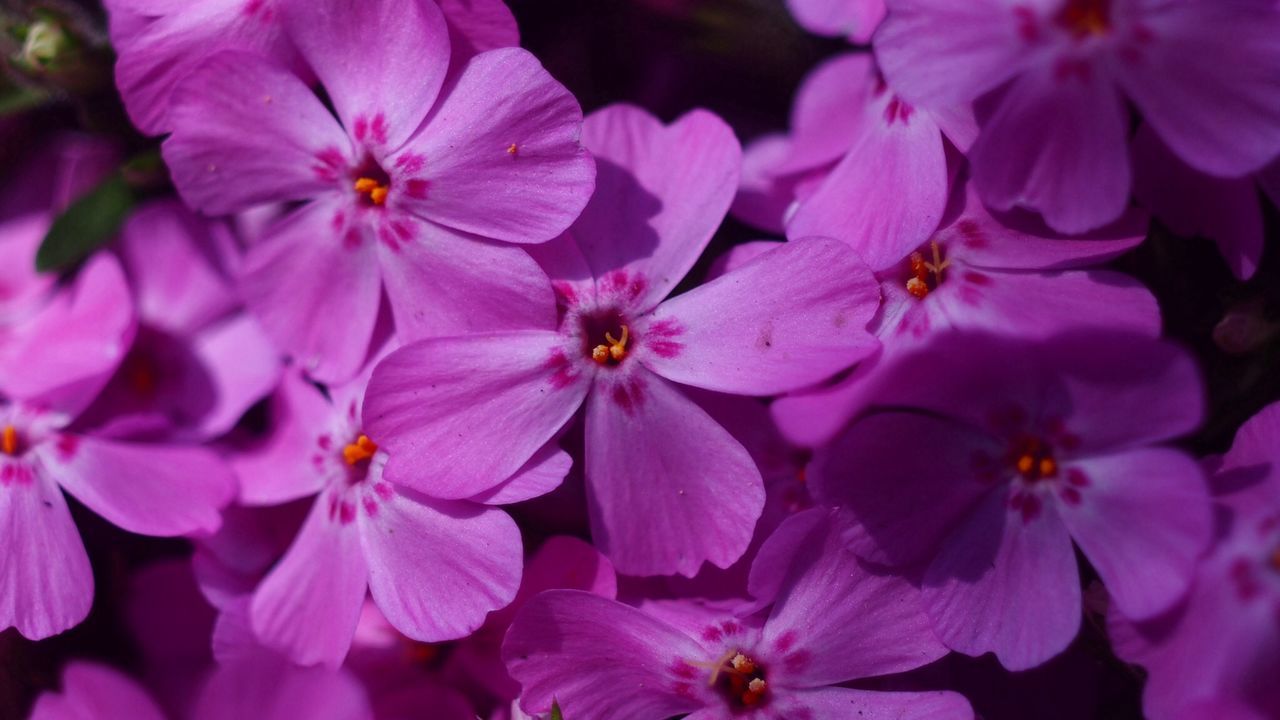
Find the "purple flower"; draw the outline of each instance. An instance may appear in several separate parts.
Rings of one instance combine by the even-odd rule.
[[[811,32],[821,35],[844,37],[854,43],[867,43],[885,15],[885,0],[787,0],[788,8],[799,24]]]
[[[724,568],[743,554],[764,501],[760,474],[744,447],[682,392],[676,382],[726,393],[768,395],[816,382],[866,356],[876,345],[864,328],[879,300],[872,277],[851,250],[834,240],[810,239],[787,244],[703,286],[661,302],[692,265],[723,217],[737,185],[739,148],[729,129],[715,116],[696,110],[666,127],[639,109],[620,105],[593,114],[584,126],[584,141],[600,162],[598,189],[579,221],[560,239],[532,250],[555,280],[560,315],[549,299],[533,314],[546,319],[518,330],[422,341],[392,354],[374,371],[366,412],[370,427],[391,451],[387,477],[444,497],[471,497],[511,474],[585,406],[585,464],[593,538],[622,574],[694,574],[705,559]]]
[[[1144,711],[1153,720],[1211,717],[1227,720],[1259,720],[1280,714],[1280,695],[1274,682],[1280,667],[1280,504],[1280,404],[1272,404],[1242,426],[1229,453],[1210,462],[1219,520],[1213,549],[1201,560],[1186,601],[1163,615],[1137,624],[1112,611],[1108,628],[1118,655],[1147,669],[1148,680],[1144,690]]]
[[[843,544],[841,533],[850,530],[823,510],[812,510],[788,519],[769,540],[751,568],[752,593],[771,610],[748,617],[721,616],[679,605],[662,608],[659,616],[597,595],[571,590],[550,590],[533,599],[517,616],[502,650],[511,674],[522,683],[521,707],[530,714],[547,711],[555,699],[568,717],[591,717],[600,720],[667,717],[687,713],[695,720],[743,717],[796,720],[841,720],[857,716],[947,720],[973,717],[967,702],[957,694],[941,692],[889,693],[834,687],[849,680],[899,672],[925,665],[945,654],[920,608],[918,591],[906,579],[869,573]]]
[[[139,321],[138,335],[118,371],[79,422],[99,433],[120,437],[201,440],[223,434],[236,423],[248,407],[270,392],[280,379],[281,359],[255,320],[241,312],[225,267],[236,259],[235,243],[224,227],[196,217],[175,202],[160,202],[139,208],[126,223],[117,246],[126,273],[130,278]]]
[[[1072,541],[1092,564],[1123,612],[1132,617],[1152,617],[1180,600],[1211,534],[1208,491],[1198,464],[1180,451],[1155,445],[1194,429],[1202,415],[1202,387],[1192,359],[1172,345],[1139,336],[1079,330],[1036,343],[976,334],[942,334],[926,350],[897,359],[874,402],[905,409],[868,414],[814,457],[814,490],[820,501],[845,508],[861,525],[848,541],[860,557],[899,568],[923,565],[923,598],[935,631],[950,648],[973,656],[991,651],[1011,671],[1035,667],[1066,648],[1079,629],[1082,601]]]
[[[865,404],[877,386],[876,374],[892,364],[892,357],[928,342],[934,335],[953,329],[977,330],[1026,339],[1042,339],[1071,328],[1098,326],[1158,336],[1162,319],[1154,297],[1140,283],[1121,273],[1089,268],[1118,256],[1143,241],[1148,223],[1145,213],[1133,211],[1108,228],[1091,233],[1088,239],[1068,239],[1051,232],[1036,219],[1020,212],[993,217],[983,206],[969,183],[959,182],[946,217],[924,245],[878,274],[884,303],[872,328],[885,345],[882,355],[861,365],[857,372],[831,386],[779,398],[772,409],[785,435],[793,441],[813,448],[830,440]],[[752,244],[736,247],[735,252],[752,252]]]
[[[475,500],[439,499],[390,482],[382,474],[389,455],[378,447],[377,433],[367,434],[360,415],[366,373],[347,385],[330,388],[329,398],[295,372],[287,373],[280,391],[284,412],[276,413],[276,427],[258,446],[243,451],[232,461],[242,480],[244,502],[275,503],[316,495],[311,511],[289,549],[258,586],[248,609],[253,632],[262,643],[303,664],[340,665],[350,647],[367,591],[393,626],[414,640],[435,642],[467,636],[482,624],[487,613],[509,603],[515,595],[521,574],[522,555],[519,529],[503,511],[486,505],[509,502],[548,490],[560,482],[571,463],[567,455],[551,445],[535,456],[520,473],[489,495]],[[430,487],[430,475],[420,473],[418,486]]]
[[[875,38],[876,56],[891,85],[910,102],[931,108],[980,99],[985,111],[982,131],[970,154],[976,181],[985,202],[1002,211],[1018,205],[1041,211],[1049,225],[1063,232],[1080,232],[1108,224],[1122,213],[1128,202],[1131,172],[1127,149],[1130,121],[1125,99],[1133,100],[1147,122],[1178,156],[1199,170],[1218,176],[1240,176],[1257,170],[1280,153],[1280,96],[1272,69],[1280,65],[1280,12],[1274,3],[1251,0],[1030,0],[1022,3],[1005,0],[887,0],[889,14]]]
[[[444,17],[433,2],[341,0],[318,10],[309,2],[286,3],[280,7],[284,26],[333,102],[337,119],[297,75],[265,58],[230,49],[213,54],[174,91],[171,115],[173,134],[162,147],[181,195],[192,207],[211,214],[230,213],[268,202],[310,201],[275,224],[249,251],[240,290],[270,335],[319,379],[335,383],[351,378],[366,358],[384,289],[394,315],[399,337],[406,340],[447,332],[511,329],[546,319],[528,315],[526,297],[551,296],[536,265],[516,243],[538,243],[558,235],[573,221],[590,195],[594,173],[593,161],[579,143],[581,112],[574,98],[525,51],[511,47],[480,53],[446,84],[451,43]]]

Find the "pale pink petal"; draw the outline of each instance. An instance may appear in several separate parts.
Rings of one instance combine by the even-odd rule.
[[[195,429],[197,436],[207,438],[218,436],[230,430],[251,406],[272,391],[279,382],[283,369],[280,355],[257,321],[242,312],[209,327],[192,339],[192,349],[196,358],[205,370],[214,394],[215,402],[199,420]]]
[[[509,242],[540,243],[557,236],[573,222],[590,196],[595,170],[591,157],[580,143],[582,113],[574,97],[550,75],[530,53],[518,48],[504,48],[479,54],[467,66],[419,132],[391,162],[421,159],[425,165],[420,178],[427,183],[421,197],[393,192],[390,201],[424,218],[464,232]]]
[[[350,647],[368,585],[368,571],[360,533],[354,524],[343,522],[331,512],[325,495],[317,499],[292,545],[255,591],[250,609],[251,626],[259,641],[302,665],[324,664],[332,668],[340,667]]]
[[[628,105],[613,105],[590,114],[583,127],[583,142],[596,158],[598,167],[596,192],[571,231],[598,279],[619,270],[644,278],[645,288],[636,301],[636,309],[647,309],[659,303],[688,272],[725,216],[737,189],[742,151],[731,129],[718,117],[704,110],[693,110],[666,126],[643,109]]]
[[[1144,619],[1168,609],[1185,594],[1200,556],[1209,544],[1212,532],[1211,506],[1208,487],[1199,464],[1189,456],[1173,449],[1149,448],[1075,461],[1063,468],[1065,473],[1082,473],[1089,483],[1068,495],[1059,494],[1058,508],[1066,527],[1106,585],[1119,610],[1130,618]]]
[[[1026,520],[1023,513],[1010,507],[1010,491],[1002,489],[989,495],[945,541],[942,550],[926,571],[923,589],[924,602],[939,637],[951,649],[974,656],[993,651],[1003,667],[1015,671],[1036,667],[1066,649],[1078,631],[1081,620],[1081,598],[1076,563],[1069,536],[1053,504],[1040,504],[1040,512]]]
[[[1080,233],[1106,225],[1119,218],[1127,205],[1131,176],[1126,145],[1128,114],[1117,89],[1097,65],[1081,63],[1065,69],[1049,67],[1024,74],[1010,86],[970,152],[975,182],[984,202],[1001,211],[1020,206],[1039,210],[1050,227],[1064,233]]]
[[[431,499],[404,491],[377,505],[376,513],[360,513],[359,524],[368,566],[370,591],[376,604],[393,626],[410,638],[428,643],[465,637],[480,627],[489,612],[511,603],[519,586],[523,556],[519,528],[504,511],[472,503]]]
[[[707,280],[710,281],[739,268],[758,257],[782,245],[781,242],[770,240],[759,240],[735,245],[716,258],[711,265],[707,272]]]
[[[512,476],[498,485],[469,499],[489,505],[499,505],[515,503],[544,495],[558,488],[572,467],[573,461],[571,456],[561,449],[557,441],[553,440],[536,453]]]
[[[824,62],[806,76],[797,90],[791,114],[791,140],[789,157],[772,171],[774,175],[790,174],[832,165],[846,155],[873,127],[870,114],[865,111],[876,92],[879,79],[871,55],[864,53],[847,53]]]
[[[973,463],[975,457],[994,456],[1004,450],[997,440],[955,421],[923,414],[895,412],[868,415],[816,453],[809,469],[814,494],[824,504],[845,508],[858,523],[847,539],[852,549],[871,561],[899,566],[913,565],[931,556],[956,525],[993,489],[981,480]]]
[[[0,628],[14,627],[23,636],[31,640],[41,640],[69,629],[85,619],[93,602],[94,580],[88,557],[62,494],[52,482],[38,476],[28,483],[0,486],[0,524],[5,552],[0,553]]]
[[[312,720],[374,720],[366,693],[359,680],[350,673],[322,668],[300,668],[276,657],[259,655],[252,658],[222,665],[209,679],[195,704],[192,720],[297,720],[301,718]]]
[[[805,514],[819,517],[783,572],[787,579],[765,623],[762,641],[781,662],[769,675],[789,687],[821,687],[860,678],[900,672],[920,667],[947,654],[947,650],[934,635],[921,603],[920,592],[910,581],[896,574],[875,574],[864,567],[857,556],[846,547],[844,536],[850,527],[838,514],[825,509],[814,509],[788,519],[778,530],[784,533],[788,525],[810,523]]]
[[[663,379],[637,368],[629,377],[608,381],[599,379],[587,402],[585,471],[589,490],[592,537],[621,573],[634,575],[681,574],[691,578],[705,561],[723,569],[737,560],[746,549],[764,504],[764,487],[758,470],[744,447],[691,400]]]
[[[799,23],[808,30],[817,34],[846,37],[855,43],[866,43],[885,15],[885,0],[788,0],[788,7]]]
[[[761,255],[736,270],[660,305],[636,330],[638,341],[637,359],[658,374],[674,381],[717,391],[765,396],[806,386],[826,378],[874,352],[879,343],[865,330],[878,305],[879,288],[872,274],[853,252],[837,241],[813,238],[788,242]],[[657,333],[663,328],[663,342],[645,346],[646,333]]]
[[[133,340],[136,328],[134,310],[126,280],[115,258],[104,252],[91,259],[69,286],[64,288],[37,314],[13,326],[0,328],[0,392],[10,397],[39,402],[73,415],[89,404],[114,373]]]
[[[1186,2],[1161,4],[1142,13],[1143,30],[1152,38],[1117,59],[1113,68],[1123,86],[1153,128],[1177,155],[1201,171],[1220,176],[1238,176],[1260,169],[1280,153],[1280,85],[1273,70],[1280,65],[1280,13],[1273,2]],[[1200,62],[1199,58],[1213,58],[1213,62]]]
[[[851,245],[874,271],[884,269],[902,260],[937,229],[947,205],[949,177],[941,133],[928,114],[900,106],[898,121],[868,120],[865,132],[813,194],[804,199],[787,225],[788,238],[815,236],[834,237]],[[882,111],[882,101],[861,112],[870,114]]]
[[[229,468],[216,454],[205,448],[172,445],[125,443],[85,436],[63,435],[58,441],[39,445],[35,449],[46,472],[67,491],[95,512],[121,528],[140,534],[162,536],[215,532],[221,524],[220,510],[236,495],[236,482]]]
[[[61,693],[45,692],[38,699],[28,720],[104,720],[108,718],[127,718],[131,720],[165,720],[164,714],[141,686],[129,677],[107,666],[75,660],[62,671]]]
[[[275,225],[268,236],[249,250],[239,288],[247,305],[280,350],[292,355],[301,367],[318,380],[338,383],[354,375],[366,359],[377,318],[382,286],[376,248],[368,238],[350,243],[331,227],[342,203],[335,198],[304,206]]]
[[[1035,58],[1034,46],[1026,41],[1028,17],[1013,10],[1008,0],[972,0],[958,3],[951,0],[897,0],[889,3],[891,14],[881,25],[874,39],[875,56],[891,87],[912,102],[929,107],[937,107],[969,102],[1018,74]],[[1036,6],[1052,5],[1052,1],[1037,0],[1026,4]]]
[[[632,720],[636,718],[664,718],[691,712],[704,704],[693,694],[706,686],[700,673],[694,681],[675,674],[683,668],[694,669],[680,660],[701,661],[709,652],[688,636],[634,608],[579,590],[550,590],[531,600],[518,615],[503,645],[503,657],[512,676],[522,684],[521,707],[530,714],[546,714],[556,700],[567,718],[589,717],[595,720]],[[680,695],[677,688],[682,686],[690,697]]]
[[[1214,241],[1234,275],[1240,279],[1248,279],[1256,271],[1263,252],[1264,234],[1262,208],[1255,181],[1252,177],[1232,178],[1217,178],[1201,173],[1178,159],[1148,126],[1144,125],[1138,132],[1133,143],[1135,169],[1134,194],[1138,201],[1148,208],[1174,233],[1185,236],[1201,235]]]
[[[284,373],[277,390],[268,401],[267,410],[270,421],[266,432],[246,443],[234,446],[228,453],[228,461],[239,479],[240,492],[239,501],[249,505],[270,505],[289,501],[317,493],[323,486],[324,479],[308,461],[315,449],[319,437],[326,431],[335,411],[318,388],[308,382],[295,367]]]
[[[744,148],[740,182],[737,194],[730,209],[730,215],[741,222],[769,233],[780,235],[785,234],[784,219],[794,199],[794,189],[788,180],[775,177],[771,172],[789,157],[791,144],[786,136],[780,133],[759,137]]]
[[[209,214],[228,214],[262,203],[307,199],[334,188],[337,179],[321,155],[334,154],[340,163],[350,162],[351,144],[334,118],[302,80],[286,69],[251,53],[224,50],[208,59],[173,92],[170,118],[173,132],[161,148],[178,191],[190,207]]]
[[[493,49],[520,46],[519,30],[514,17],[503,0],[439,0],[439,5],[448,24],[452,58],[450,62],[451,70],[462,65],[474,55]]]
[[[43,212],[32,212],[0,223],[0,251],[10,260],[0,266],[0,322],[11,323],[32,310],[51,289],[56,279],[52,274],[37,273],[35,269],[35,256],[51,223],[51,217]]]
[[[369,384],[363,409],[365,431],[389,452],[387,478],[435,497],[467,498],[495,486],[513,474],[553,437],[578,409],[588,389],[587,379],[577,374],[561,348],[563,341],[557,332],[531,331],[422,341],[396,351],[378,365]]]
[[[449,66],[450,44],[448,27],[437,3],[396,0],[328,0],[321,7],[305,0],[284,0],[281,7],[284,27],[330,97],[346,130],[358,141],[383,153],[400,148],[435,104]]]
[[[431,337],[553,326],[556,321],[554,296],[550,281],[534,260],[520,247],[460,235],[435,225],[409,217],[401,221],[411,234],[392,245],[379,242],[379,259],[388,297],[395,319],[397,336],[404,344]]]

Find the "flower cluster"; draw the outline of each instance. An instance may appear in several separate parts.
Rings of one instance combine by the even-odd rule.
[[[670,122],[625,101],[588,111],[521,43],[514,14],[498,0],[104,0],[117,92],[133,135],[17,128],[39,147],[0,192],[0,533],[0,660],[67,640],[49,677],[19,692],[14,718],[175,720],[277,719],[884,720],[1121,716],[1091,695],[1119,683],[1153,720],[1278,718],[1280,710],[1280,394],[1273,383],[1244,401],[1206,379],[1206,346],[1245,355],[1280,338],[1263,298],[1218,327],[1172,321],[1141,266],[1157,234],[1211,237],[1236,280],[1263,275],[1270,199],[1280,202],[1280,4],[1262,0],[788,0],[795,23],[841,47],[806,74],[791,104],[790,130],[739,142],[740,125],[687,105]],[[93,57],[69,16],[52,13],[23,28],[23,71],[51,82]],[[694,24],[700,1],[645,0],[648,12]],[[100,248],[86,238],[112,196],[125,199]],[[85,623],[129,640],[75,639]],[[66,242],[84,251],[46,272]]]

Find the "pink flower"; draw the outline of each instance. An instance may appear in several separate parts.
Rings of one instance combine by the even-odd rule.
[[[768,395],[816,382],[866,356],[876,345],[865,329],[879,299],[870,274],[851,250],[834,240],[808,239],[788,244],[696,289],[662,302],[691,267],[722,218],[737,185],[739,148],[729,129],[715,116],[696,110],[667,127],[639,109],[618,105],[593,114],[584,127],[584,141],[599,161],[598,191],[568,234],[532,251],[554,278],[560,307],[547,300],[532,314],[545,319],[516,330],[429,340],[393,352],[375,371],[366,408],[368,427],[391,449],[387,477],[446,497],[469,497],[486,490],[519,468],[585,405],[585,466],[594,541],[623,574],[694,574],[705,559],[724,568],[743,555],[764,500],[760,473],[744,447],[682,392],[679,383],[733,394]]]
[[[525,297],[550,294],[535,264],[516,243],[540,243],[562,232],[579,213],[591,192],[595,166],[578,141],[582,117],[576,101],[525,51],[511,47],[480,53],[446,84],[451,42],[444,16],[432,1],[341,0],[318,11],[311,2],[285,2],[280,8],[284,26],[333,102],[337,119],[297,75],[265,58],[229,49],[214,54],[189,75],[172,95],[172,134],[162,147],[177,186],[187,203],[206,213],[225,214],[266,202],[310,201],[278,222],[249,250],[240,291],[272,337],[318,379],[335,383],[351,378],[366,358],[384,290],[394,314],[398,336],[406,340],[442,333],[524,327],[535,319],[513,308],[529,307]]]
[[[1280,92],[1270,69],[1280,66],[1280,11],[1274,3],[1251,0],[976,0],[960,3],[949,0],[888,0],[889,15],[874,38],[877,58],[891,85],[912,103],[931,108],[978,100],[984,111],[982,131],[970,154],[976,182],[985,202],[1002,211],[1019,205],[1040,211],[1050,226],[1070,234],[1099,227],[1117,218],[1127,205],[1132,176],[1127,149],[1130,123],[1126,97],[1176,155],[1199,170],[1217,176],[1235,177],[1256,171],[1280,153]]]
[[[522,685],[521,707],[531,714],[546,712],[556,700],[567,717],[590,717],[596,720],[667,717],[687,713],[695,720],[736,717],[800,720],[842,720],[855,717],[893,717],[905,720],[961,720],[974,717],[968,703],[957,694],[941,692],[875,692],[834,686],[855,679],[900,672],[925,665],[945,654],[920,607],[919,592],[904,578],[869,573],[843,545],[841,533],[849,528],[817,509],[790,518],[772,535],[751,568],[752,594],[771,610],[750,616],[720,615],[688,604],[639,609],[599,596],[575,590],[548,590],[532,600],[518,615],[504,643],[503,654],[511,673]]]
[[[847,539],[860,557],[899,568],[923,567],[923,599],[934,629],[948,647],[972,656],[992,651],[1006,668],[1018,671],[1039,665],[1065,649],[1079,630],[1081,595],[1073,543],[1081,549],[1127,616],[1146,618],[1167,610],[1182,598],[1212,531],[1208,491],[1198,464],[1179,450],[1156,445],[1192,430],[1201,420],[1203,391],[1193,361],[1175,346],[1141,336],[1081,330],[1034,343],[971,333],[941,334],[927,349],[898,359],[874,400],[898,409],[866,415],[815,457],[811,472],[819,501],[846,509],[860,525]]]
[[[1274,680],[1280,670],[1280,472],[1280,404],[1272,404],[1242,426],[1228,454],[1210,461],[1219,521],[1213,549],[1199,562],[1189,595],[1179,606],[1154,619],[1135,623],[1124,618],[1118,606],[1110,616],[1109,629],[1118,656],[1144,667],[1149,675],[1144,691],[1143,709],[1152,720],[1190,720],[1198,716],[1229,720],[1259,720],[1280,714],[1280,698]]]

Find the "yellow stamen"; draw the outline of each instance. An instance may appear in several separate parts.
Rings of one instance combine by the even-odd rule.
[[[381,205],[385,203],[389,190],[388,186],[368,177],[360,177],[355,181],[354,188],[356,192],[364,195],[368,195],[372,203],[376,205]]]
[[[377,452],[378,446],[367,437],[367,435],[361,434],[354,443],[347,444],[343,449],[342,455],[345,462],[349,465],[353,465],[370,458]]]
[[[4,454],[12,456],[17,454],[18,446],[18,437],[16,428],[11,425],[6,425],[0,433],[0,449]]]
[[[610,332],[605,333],[606,344],[597,345],[592,351],[592,359],[599,364],[605,364],[611,359],[615,362],[619,362],[627,356],[626,346],[629,340],[629,329],[627,325],[621,325],[621,338],[614,338]]]
[[[747,674],[754,672],[755,668],[753,661],[742,654],[738,653],[732,658],[731,663],[734,670],[740,673]]]

